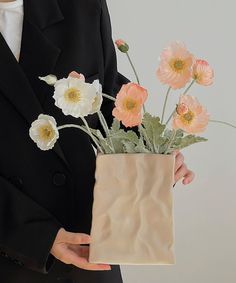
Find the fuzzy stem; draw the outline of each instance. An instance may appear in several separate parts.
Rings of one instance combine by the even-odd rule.
[[[168,99],[171,89],[171,87],[169,87],[167,91],[164,104],[162,113],[161,124],[163,123],[165,112],[167,104]]]
[[[195,78],[186,89],[183,94],[184,95],[186,95],[195,82]],[[173,116],[176,111],[176,108],[175,108],[169,117],[165,124],[167,125]]]
[[[72,124],[65,124],[67,125],[63,125],[56,128],[59,130],[61,130],[67,128],[76,128],[81,130],[87,134],[89,134],[87,130],[82,127],[78,125]]]
[[[97,141],[96,140],[90,129],[90,128],[85,118],[83,117],[81,117],[81,118],[85,125],[88,131],[88,133],[89,135],[97,146],[99,150],[103,153],[103,151],[101,147]]]
[[[128,52],[128,51],[124,54],[126,54],[129,62],[133,70],[138,84],[140,85],[140,80],[137,73],[136,69],[134,65]],[[144,104],[143,106],[143,110],[145,114],[146,113],[146,109]]]
[[[170,149],[173,142],[175,138],[176,134],[176,130],[173,130],[173,133],[171,137],[167,147],[164,153],[165,154],[167,154],[169,150]]]
[[[131,66],[133,70],[138,84],[140,85],[140,81],[136,70],[132,61],[128,52],[124,53],[126,54],[130,64],[131,64]]]
[[[236,128],[236,126],[230,123],[218,120],[209,120],[209,122],[218,123],[226,125],[231,127]]]
[[[117,100],[113,97],[107,94],[103,93],[102,92],[102,96],[107,98],[113,101],[115,101]]]
[[[170,116],[167,121],[166,124],[167,125],[173,116],[176,111],[176,107],[175,109]]]
[[[98,111],[97,113],[101,124],[106,134],[106,135],[110,142],[112,149],[113,152],[115,153],[114,145],[110,136],[110,134],[108,126],[104,116],[103,115],[101,111]]]
[[[65,124],[67,125],[63,125],[56,128],[59,130],[60,130],[68,128],[76,128],[81,130],[93,138],[93,139],[99,150],[103,153],[103,151],[100,147],[98,143],[98,140],[95,141],[95,137],[94,136],[92,137],[88,131],[82,127],[78,125],[72,124]]]
[[[195,79],[193,80],[192,81],[188,87],[186,89],[183,94],[184,95],[186,95],[195,82],[196,80]]]

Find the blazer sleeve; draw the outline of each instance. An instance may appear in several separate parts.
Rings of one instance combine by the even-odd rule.
[[[130,80],[120,73],[117,69],[117,59],[115,47],[114,42],[112,36],[112,32],[111,21],[106,0],[101,0],[101,18],[100,25],[102,45],[103,50],[104,66],[103,92],[115,97],[119,91],[123,84],[126,84],[130,82]],[[101,109],[102,112],[105,117],[109,127],[112,125],[113,120],[112,111],[115,106],[114,102],[104,97],[103,103]],[[127,128],[122,125],[120,126],[125,130],[133,130],[138,134],[138,127]],[[103,132],[100,122],[98,128]]]
[[[58,231],[62,226],[50,213],[27,196],[4,177],[0,176],[0,256],[6,257],[6,259],[26,268],[42,273],[48,273],[48,272],[54,261],[54,257],[50,253],[51,248]]]

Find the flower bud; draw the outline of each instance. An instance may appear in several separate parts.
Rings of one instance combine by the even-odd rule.
[[[85,79],[84,75],[75,71],[72,71],[69,75],[68,77],[77,78],[83,81],[85,81]]]
[[[187,113],[188,113],[189,110],[187,105],[183,103],[182,103],[178,105],[177,104],[176,111],[178,115],[183,115]]]
[[[44,77],[39,77],[39,79],[45,82],[49,85],[51,86],[55,85],[55,84],[57,81],[57,77],[54,75],[48,75]]]
[[[210,66],[207,61],[198,59],[195,63],[193,67],[193,79],[199,84],[203,86],[208,86],[212,84],[213,83],[214,75],[214,71]]]
[[[115,41],[115,43],[118,48],[121,52],[126,53],[129,51],[129,47],[127,43],[123,40],[121,39],[119,39]]]

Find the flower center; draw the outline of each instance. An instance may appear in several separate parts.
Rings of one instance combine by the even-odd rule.
[[[185,65],[185,62],[183,60],[177,59],[175,60],[171,63],[171,65],[172,69],[176,72],[180,72],[184,69]]]
[[[44,125],[39,128],[39,133],[40,139],[47,141],[49,141],[53,139],[55,135],[53,128],[49,125]]]
[[[181,121],[182,119],[183,123],[187,124],[191,124],[191,123],[193,120],[195,115],[194,114],[192,111],[188,111],[187,113],[181,116]]]
[[[202,78],[201,74],[200,73],[196,73],[193,75],[193,79],[198,82],[200,82]]]
[[[69,88],[65,93],[64,95],[66,100],[70,102],[75,103],[79,102],[81,97],[80,95],[80,91],[78,89],[74,88]]]
[[[136,106],[136,101],[132,100],[133,99],[129,99],[125,101],[125,108],[128,110],[133,110]]]

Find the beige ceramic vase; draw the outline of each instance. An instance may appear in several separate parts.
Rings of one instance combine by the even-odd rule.
[[[93,210],[91,233],[91,239],[89,261],[92,263],[99,263],[129,265],[162,265],[175,263],[175,257],[173,247],[174,242],[173,207],[173,201],[174,167],[175,159],[174,155],[150,154],[102,154],[98,153],[96,164]]]

